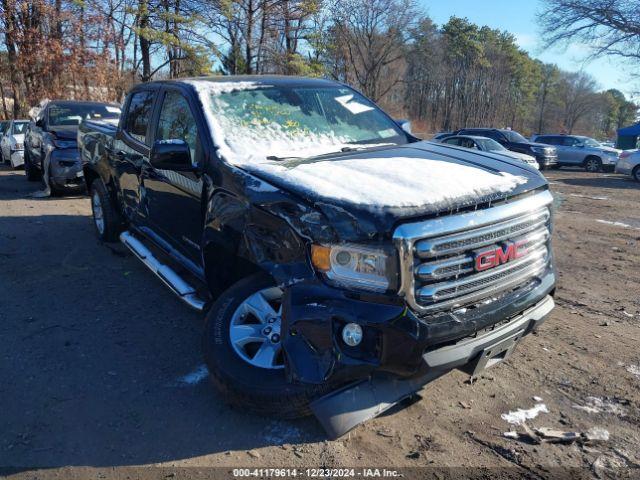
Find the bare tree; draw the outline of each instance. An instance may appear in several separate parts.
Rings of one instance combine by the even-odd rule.
[[[544,0],[544,11],[540,19],[547,45],[566,44],[572,41],[579,41],[592,46],[592,56],[615,56],[630,60],[640,65],[640,1],[636,0]]]

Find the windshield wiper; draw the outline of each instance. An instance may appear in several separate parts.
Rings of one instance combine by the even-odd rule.
[[[267,160],[277,161],[281,161],[291,159],[295,159],[300,158],[302,157],[297,157],[293,156],[283,157],[275,156],[271,155],[266,157]]]

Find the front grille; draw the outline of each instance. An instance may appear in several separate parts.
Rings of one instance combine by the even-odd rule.
[[[528,282],[545,270],[549,260],[550,226],[552,197],[548,190],[534,195],[498,206],[426,221],[402,225],[395,230],[394,238],[400,254],[402,276],[400,293],[404,295],[410,307],[420,312],[430,312],[458,307],[487,300],[503,292]],[[478,272],[475,266],[478,253],[500,248],[505,253],[507,245],[519,244],[519,255],[506,262],[504,257],[496,266]]]

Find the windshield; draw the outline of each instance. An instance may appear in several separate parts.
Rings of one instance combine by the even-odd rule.
[[[479,138],[475,140],[481,147],[482,151],[504,151],[507,149],[493,139],[485,138]]]
[[[14,122],[13,127],[13,134],[24,134],[28,124],[28,122]]]
[[[509,142],[516,143],[530,143],[523,136],[516,132],[515,131],[505,130],[506,131],[502,131],[502,132],[507,138]]]
[[[228,148],[223,154],[229,161],[260,162],[288,157],[308,157],[377,145],[400,144],[407,143],[407,138],[403,131],[371,102],[351,89],[336,87],[251,87],[238,90],[220,92],[220,83],[201,87],[208,93],[214,121],[219,124],[221,137],[216,142],[224,142]]]
[[[581,141],[583,142],[585,146],[597,148],[603,147],[600,143],[593,139],[588,137],[580,137]]]
[[[120,108],[115,106],[95,104],[75,104],[71,105],[53,105],[49,108],[48,117],[48,126],[73,126],[77,125],[83,120],[98,120],[119,118],[120,114]]]

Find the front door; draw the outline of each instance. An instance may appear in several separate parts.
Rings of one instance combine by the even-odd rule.
[[[122,197],[122,203],[126,216],[135,226],[146,223],[146,213],[140,209],[143,190],[140,176],[143,164],[149,157],[150,131],[149,127],[156,93],[150,89],[133,92],[130,98],[121,129],[114,140],[112,149],[109,153],[112,159],[119,184]]]
[[[200,257],[200,244],[203,224],[202,213],[202,188],[201,170],[203,155],[201,138],[203,133],[199,131],[192,106],[179,89],[167,88],[164,93],[155,129],[154,142],[165,140],[183,140],[190,146],[191,160],[194,170],[189,172],[180,172],[154,168],[149,162],[145,162],[142,173],[145,190],[145,204],[148,211],[151,227],[183,254],[195,261]]]

